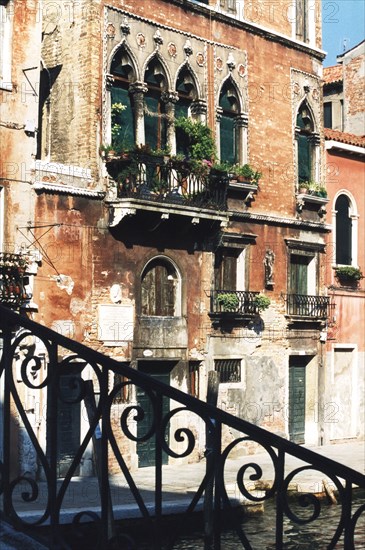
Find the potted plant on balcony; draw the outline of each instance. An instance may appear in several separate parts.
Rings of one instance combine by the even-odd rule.
[[[259,313],[269,308],[271,301],[266,295],[260,293],[254,297],[253,302],[255,306]]]
[[[364,277],[360,269],[352,266],[343,266],[335,268],[335,274],[337,278],[341,284],[357,284]]]
[[[231,175],[233,170],[231,164],[227,162],[215,162],[217,163],[213,163],[211,167],[210,174],[211,179],[215,178],[221,180],[221,179],[229,176],[230,173]]]
[[[263,174],[248,164],[245,164],[241,166],[235,165],[232,170],[236,176],[238,181],[242,183],[245,182],[257,186]]]
[[[236,293],[234,292],[219,292],[216,299],[218,304],[224,312],[232,312],[236,311],[239,305],[239,299]]]
[[[316,182],[312,181],[304,181],[299,183],[299,187],[298,189],[300,194],[311,194],[309,195],[325,198],[327,197],[327,192],[325,188]]]

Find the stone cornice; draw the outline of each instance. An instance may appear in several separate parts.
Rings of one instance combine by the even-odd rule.
[[[321,232],[331,232],[331,226],[320,222],[305,221],[293,218],[288,218],[272,215],[245,212],[229,211],[230,220],[235,221],[241,221],[259,223],[264,223],[272,225],[296,227],[296,228]]]
[[[86,197],[90,199],[97,199],[101,200],[105,197],[105,193],[101,191],[93,190],[85,188],[71,186],[69,185],[42,182],[38,182],[33,185],[33,187],[37,192],[41,192],[53,194],[62,194],[78,196],[82,197]]]
[[[188,8],[194,12],[206,14],[211,19],[212,17],[222,22],[259,36],[267,40],[279,43],[287,47],[301,51],[314,57],[321,61],[325,58],[326,53],[318,48],[314,48],[271,29],[246,21],[240,20],[223,13],[219,12],[212,6],[196,2],[193,0],[169,0],[169,3],[175,4],[185,10]],[[204,41],[208,43],[222,46],[228,48],[233,49],[235,47],[212,40],[203,38],[188,32],[174,28],[170,26],[155,22],[147,18],[113,6],[106,5],[105,8],[115,11],[141,21],[151,24],[160,28],[175,32]]]

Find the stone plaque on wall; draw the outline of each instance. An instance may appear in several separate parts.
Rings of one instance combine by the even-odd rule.
[[[133,340],[134,318],[134,309],[133,305],[109,304],[99,305],[98,318],[98,339],[102,341],[107,345],[112,346],[121,344]]]

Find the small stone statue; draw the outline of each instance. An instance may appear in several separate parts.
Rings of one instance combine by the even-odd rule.
[[[274,277],[274,267],[275,255],[273,251],[269,249],[269,250],[266,251],[264,260],[265,272],[265,287],[269,287],[274,285],[273,275]]]

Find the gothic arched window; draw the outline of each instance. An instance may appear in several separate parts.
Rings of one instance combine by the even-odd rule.
[[[229,81],[224,84],[220,94],[219,102],[220,110],[220,161],[226,161],[232,164],[239,162],[239,139],[238,129],[236,126],[236,119],[240,109],[239,106],[239,102],[236,91],[231,83]]]
[[[131,61],[125,49],[121,48],[116,53],[113,58],[111,65],[111,73],[113,77],[113,85],[111,89],[111,144],[117,151],[133,147],[135,143],[135,129],[134,112],[132,98],[129,92],[129,87],[134,79],[134,73]]]
[[[313,164],[313,140],[312,138],[314,130],[314,124],[308,108],[304,103],[301,107],[297,115],[296,126],[296,132],[298,152],[297,156],[298,170],[298,183],[312,180]]]
[[[175,113],[176,117],[183,116],[188,118],[191,114],[191,105],[194,100],[196,100],[198,95],[194,78],[191,72],[187,67],[183,67],[180,71],[177,79],[176,86],[176,91],[178,94],[178,100],[175,107]]]
[[[147,91],[144,98],[145,102],[144,125],[145,123],[145,136],[146,142],[154,149],[161,149],[167,146],[167,126],[165,104],[162,98],[163,92],[167,91],[167,82],[166,75],[161,63],[157,58],[153,58],[148,64],[145,74],[144,80],[147,86]]]

